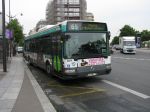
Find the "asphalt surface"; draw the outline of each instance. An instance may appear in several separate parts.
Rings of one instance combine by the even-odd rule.
[[[44,71],[40,69],[33,66],[29,66],[33,74],[45,93],[53,104],[57,111],[60,112],[150,112],[150,52],[148,52],[140,50],[141,51],[137,51],[137,54],[133,55],[127,54],[120,54],[117,50],[112,56],[112,71],[110,75],[105,75],[96,77],[92,77],[81,79],[68,81],[64,81],[60,80],[55,77],[48,76]]]

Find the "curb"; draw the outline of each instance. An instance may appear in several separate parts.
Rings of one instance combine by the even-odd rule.
[[[27,74],[33,87],[38,98],[41,104],[44,111],[45,112],[56,112],[55,108],[53,106],[50,101],[45,94],[42,89],[39,85],[37,81],[35,79],[31,72],[27,66],[25,62],[25,71]]]

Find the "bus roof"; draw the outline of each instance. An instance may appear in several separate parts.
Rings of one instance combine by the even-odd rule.
[[[48,27],[42,28],[40,29],[42,30],[38,30],[40,31],[36,33],[28,36],[24,39],[26,40],[40,37],[44,35],[47,35],[51,33],[60,31],[64,32],[67,31],[67,24],[70,23],[97,23],[106,25],[106,23],[100,22],[96,22],[84,20],[66,20],[66,21],[59,23],[55,25],[49,25]],[[107,25],[106,28],[107,30]]]
[[[46,35],[50,33],[57,32],[55,31],[60,31],[60,26],[59,25],[56,25],[52,26],[46,29],[46,28],[41,30],[38,32],[34,34],[27,36],[25,40],[28,40],[29,39],[41,37],[41,36]]]

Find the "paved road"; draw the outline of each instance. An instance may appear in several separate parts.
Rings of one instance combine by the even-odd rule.
[[[137,52],[137,54],[135,55],[124,54],[116,53],[112,56],[112,72],[110,76],[104,76],[103,78],[108,80],[111,81],[121,84],[128,87],[150,95],[150,53]]]
[[[113,69],[111,74],[106,76],[102,76],[90,78],[80,79],[71,81],[67,81],[67,82],[59,80],[55,77],[47,76],[46,73],[38,68],[31,66],[29,66],[33,74],[47,95],[54,105],[58,112],[63,112],[61,111],[68,112],[150,112],[150,54],[145,52],[137,51],[137,55],[130,55],[120,54],[119,52],[115,52],[112,56],[112,69]]]

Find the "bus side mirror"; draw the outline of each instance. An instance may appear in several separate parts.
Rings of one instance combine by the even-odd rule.
[[[107,36],[110,41],[111,34],[109,30],[107,33]]]
[[[66,41],[72,37],[69,35],[64,35],[63,40]]]

